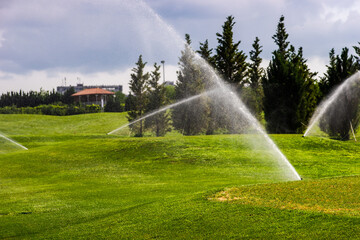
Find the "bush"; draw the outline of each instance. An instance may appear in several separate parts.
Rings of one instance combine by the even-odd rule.
[[[101,109],[99,105],[91,104],[93,105],[89,105],[85,106],[85,109],[86,113],[96,113],[101,111]]]

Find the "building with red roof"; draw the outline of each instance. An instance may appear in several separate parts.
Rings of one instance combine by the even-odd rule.
[[[85,89],[76,93],[75,93],[70,96],[74,97],[75,102],[79,102],[81,104],[88,105],[97,104],[95,105],[100,105],[102,109],[106,105],[107,101],[110,96],[112,97],[115,93],[104,89],[98,88],[91,88],[89,89]]]

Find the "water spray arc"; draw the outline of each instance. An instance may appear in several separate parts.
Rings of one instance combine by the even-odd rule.
[[[211,95],[209,94],[214,93],[215,90],[211,90],[213,91],[208,91],[191,97],[181,100],[173,104],[168,105],[157,110],[147,114],[142,117],[135,120],[116,129],[106,134],[108,135],[112,134],[136,123],[140,121],[155,115],[165,111],[172,108],[192,101],[206,95]]]
[[[0,137],[1,137],[7,140],[16,145],[25,150],[27,150],[29,149],[24,146],[9,138],[1,134],[0,133]]]
[[[231,106],[233,112],[238,114],[245,118],[256,131],[258,133],[263,137],[268,148],[276,155],[279,166],[286,171],[288,180],[301,180],[301,178],[289,161],[263,129],[261,125],[253,115],[249,111],[241,100],[231,89],[209,64],[202,58],[195,51],[191,50],[191,54],[194,62],[206,75],[211,86],[210,89],[216,89],[216,92],[224,94],[226,96],[223,101],[226,101],[226,105]],[[174,43],[178,46],[185,46],[189,48],[186,44],[184,40],[182,40],[173,28],[163,21],[160,16],[153,11],[144,1],[137,1],[137,2],[141,8],[145,11],[148,16],[155,20],[157,24],[167,31],[171,36]],[[107,134],[111,134],[136,122],[166,110],[177,105],[179,105],[189,101],[189,99],[185,99],[172,105],[167,106],[145,116],[110,132]],[[206,91],[205,93],[197,95],[192,98],[196,99],[205,94],[210,94]]]
[[[264,138],[267,143],[276,153],[289,170],[295,177],[296,180],[300,180],[302,179],[296,170],[288,160],[286,157],[263,129],[259,123],[256,119],[249,111],[237,96],[236,98],[235,96],[234,101],[237,101],[237,105],[239,105],[239,113],[244,115],[247,119],[248,117],[250,124],[251,122],[253,126]],[[236,96],[233,92],[231,95]]]
[[[263,129],[261,125],[258,121],[250,112],[245,105],[241,100],[231,89],[219,76],[211,66],[202,58],[198,54],[193,51],[193,55],[194,54],[201,68],[205,69],[210,72],[213,77],[212,81],[213,80],[218,88],[223,92],[227,94],[227,101],[234,106],[235,111],[236,111],[247,119],[249,123],[253,126],[256,131],[263,136],[268,146],[272,148],[281,160],[292,174],[292,180],[300,180],[302,179],[295,169],[286,157],[280,150],[270,137],[267,134]]]
[[[330,96],[321,103],[314,113],[304,134],[303,137],[306,137],[314,126],[323,116],[329,108],[335,101],[339,96],[340,94],[344,92],[345,89],[355,82],[360,80],[360,72],[358,71],[343,82]]]

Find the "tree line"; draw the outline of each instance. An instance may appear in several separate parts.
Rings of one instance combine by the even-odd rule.
[[[41,89],[39,92],[35,91],[31,91],[27,92],[21,90],[18,92],[10,91],[12,92],[3,93],[0,97],[0,107],[13,106],[18,108],[27,107],[35,107],[41,105],[47,105],[56,103],[71,104],[73,103],[73,98],[70,96],[75,92],[74,88],[71,88],[63,94],[58,93],[54,89],[51,91],[45,91]]]
[[[288,39],[289,35],[286,30],[284,16],[280,17],[275,33],[272,37],[277,47],[272,53],[272,57],[266,70],[261,67],[262,59],[260,55],[263,51],[258,36],[254,40],[251,50],[247,56],[240,48],[241,41],[234,40],[234,16],[228,16],[222,27],[222,32],[216,34],[218,44],[216,48],[210,48],[207,40],[201,43],[199,48],[196,52],[212,66],[215,70],[234,90],[258,120],[264,120],[268,133],[303,133],[318,103],[335,88],[350,76],[360,69],[360,46],[353,46],[356,56],[350,54],[348,48],[344,47],[340,55],[336,55],[334,49],[330,50],[327,70],[323,77],[317,78],[317,73],[310,70],[303,55],[303,48],[291,45]],[[157,136],[161,136],[171,129],[170,122],[173,128],[186,135],[225,133],[239,133],[243,131],[242,126],[243,120],[241,116],[232,114],[233,109],[218,100],[219,96],[204,96],[190,103],[179,106],[168,112],[158,115],[158,119],[150,122],[142,121],[138,124],[132,126],[135,135],[142,136],[145,128],[157,129]],[[130,122],[142,115],[169,103],[163,92],[163,87],[159,82],[160,77],[159,66],[155,63],[153,73],[144,73],[145,63],[140,56],[131,76],[130,88],[134,105],[128,116]],[[175,100],[183,99],[204,92],[208,87],[210,75],[200,66],[196,64],[195,56],[192,49],[190,36],[185,34],[186,45],[179,58],[179,67],[175,89]],[[339,101],[342,105],[336,106],[348,114],[344,121],[333,121],[334,112],[327,113],[321,120],[320,128],[332,136],[343,139],[349,139],[350,121],[355,130],[359,124],[359,92],[353,93],[358,98],[349,100],[349,94],[343,97],[345,101]],[[354,91],[358,90],[360,86],[355,86]]]

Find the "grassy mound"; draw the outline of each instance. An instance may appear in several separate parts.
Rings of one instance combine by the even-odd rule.
[[[359,177],[342,177],[360,174],[359,143],[334,141],[329,139],[303,138],[299,135],[277,135],[271,136],[305,180],[297,182],[283,182],[280,170],[268,160],[269,151],[260,147],[255,149],[249,143],[255,136],[241,135],[198,136],[193,137],[171,136],[159,138],[134,138],[110,136],[105,134],[126,122],[125,114],[104,113],[63,117],[32,115],[0,115],[0,131],[27,147],[28,151],[7,151],[0,155],[0,238],[31,239],[96,239],[100,238],[121,239],[175,239],[286,238],[305,238],[348,239],[360,235],[360,220],[357,200]],[[208,196],[217,196],[224,187],[229,195],[234,196],[234,201],[221,202],[208,200]],[[239,202],[238,196],[255,197],[256,201]]]

